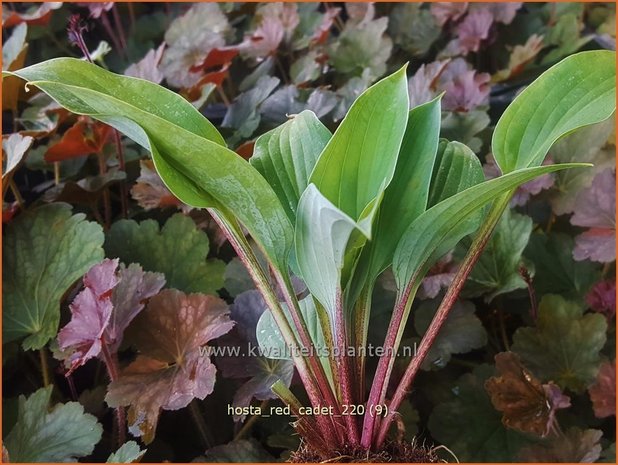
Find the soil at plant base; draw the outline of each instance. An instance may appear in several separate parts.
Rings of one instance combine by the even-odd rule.
[[[346,447],[343,450],[334,452],[332,457],[325,459],[310,446],[303,442],[297,451],[292,453],[288,461],[292,463],[434,463],[443,462],[438,457],[434,449],[421,446],[415,441],[409,442],[401,441],[403,442],[393,442],[386,444],[383,450],[377,452],[369,451],[359,448]]]

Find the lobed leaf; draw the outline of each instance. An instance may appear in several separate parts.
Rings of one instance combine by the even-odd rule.
[[[465,374],[455,382],[450,391],[450,399],[437,405],[433,410],[429,418],[428,426],[433,438],[448,447],[460,460],[470,462],[505,462],[513,459],[524,444],[531,443],[528,437],[518,432],[506,428],[501,421],[501,415],[493,406],[489,397],[483,387],[483,382],[493,374],[492,368],[482,364],[471,373]]]
[[[485,300],[489,302],[499,295],[526,287],[526,283],[519,273],[519,268],[522,258],[522,254],[528,243],[533,229],[533,223],[531,218],[506,209],[499,221],[483,252],[469,276],[463,292],[466,296],[474,297],[485,296]],[[462,241],[461,246],[456,249],[455,256],[461,260],[472,242],[469,237]]]
[[[108,232],[105,243],[105,249],[108,256],[115,257],[126,263],[139,263],[145,270],[164,273],[168,287],[174,288],[187,292],[201,292],[207,294],[213,294],[223,286],[224,263],[218,259],[207,260],[209,249],[209,239],[205,232],[198,229],[192,219],[178,213],[167,220],[161,229],[155,220],[146,220],[139,223],[133,220],[121,220],[114,223]]]
[[[601,361],[600,352],[606,341],[607,321],[601,314],[584,314],[584,307],[577,303],[567,301],[560,296],[547,294],[540,302],[536,327],[521,327],[514,333],[512,350],[519,354],[530,370],[542,380],[552,380],[562,387],[580,393],[593,382]]]
[[[121,446],[118,450],[110,455],[105,463],[130,463],[139,462],[143,456],[146,452],[146,450],[141,450],[139,445],[134,441],[128,441]]]
[[[597,279],[601,279],[600,272],[594,264],[588,261],[576,262],[573,258],[572,253],[574,246],[574,239],[566,234],[558,233],[552,233],[548,235],[542,232],[535,232],[530,237],[524,253],[524,258],[534,263],[535,273],[533,283],[535,291],[539,296],[552,293],[574,300],[582,300],[583,296]]]
[[[5,444],[12,462],[69,462],[91,454],[95,446],[101,438],[103,429],[94,416],[84,413],[84,408],[78,402],[71,402],[64,404],[58,404],[50,411],[49,404],[53,387],[49,386],[38,390],[29,397],[19,396],[19,416],[16,424],[6,438]]]
[[[142,436],[146,443],[150,443],[153,439],[161,409],[176,410],[187,406],[193,398],[203,399],[213,391],[216,369],[209,356],[202,353],[201,347],[210,341],[228,332],[233,326],[226,304],[219,298],[197,294],[185,294],[176,290],[164,290],[152,299],[145,310],[138,315],[130,329],[128,340],[135,345],[140,353],[136,360],[124,369],[117,380],[111,383],[105,401],[112,407],[129,406],[128,415],[129,429],[135,436]]]
[[[97,223],[85,221],[85,214],[71,214],[71,206],[63,203],[53,203],[27,211],[15,219],[7,228],[3,246],[3,338],[5,343],[25,337],[22,345],[25,350],[42,348],[58,332],[61,299],[70,286],[93,265],[103,259],[103,230]]]
[[[487,342],[487,333],[481,321],[475,314],[475,307],[470,301],[457,301],[449,315],[445,323],[422,364],[422,368],[426,370],[442,368],[448,364],[453,354],[463,354],[485,346]],[[434,316],[439,304],[438,300],[425,301],[414,311],[414,326],[417,333],[421,335],[425,334]]]
[[[157,273],[143,272],[139,265],[133,263],[127,268],[122,264],[117,272],[118,259],[106,259],[90,269],[83,278],[84,288],[75,298],[70,306],[71,321],[59,331],[58,338],[58,346],[70,363],[69,374],[78,367],[85,364],[88,360],[99,355],[103,344],[107,346],[110,353],[115,354],[122,343],[124,332],[134,318],[143,308],[147,299],[158,293],[165,283],[164,275]]]

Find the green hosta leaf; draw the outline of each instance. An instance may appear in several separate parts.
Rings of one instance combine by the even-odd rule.
[[[525,288],[526,284],[518,271],[524,249],[528,243],[533,226],[532,219],[527,216],[518,214],[507,209],[502,216],[484,250],[468,278],[464,292],[468,296],[474,297],[485,295],[486,300],[490,301],[498,295],[510,292],[517,289]],[[462,247],[456,248],[456,257],[462,259],[470,245],[471,239],[467,238],[462,241]]]
[[[90,455],[102,436],[102,428],[94,416],[84,413],[83,407],[77,402],[56,405],[53,409],[49,411],[49,403],[52,392],[52,386],[41,388],[29,397],[19,396],[19,417],[17,422],[6,438],[5,445],[9,453],[11,462],[63,462],[74,461],[78,458]]]
[[[459,142],[449,142],[443,139],[440,142],[437,154],[435,166],[433,168],[428,202],[428,206],[431,207],[448,198],[466,189],[484,181],[484,176],[481,164],[478,158],[470,148]]]
[[[436,406],[430,416],[428,425],[433,438],[449,448],[461,462],[512,462],[516,460],[522,447],[530,442],[524,435],[506,427],[502,424],[501,415],[493,406],[489,397],[484,388],[484,381],[494,373],[490,366],[480,366],[471,373],[463,375],[452,388],[452,399]]]
[[[182,128],[221,145],[225,143],[217,129],[181,96],[148,81],[117,75],[85,61],[71,58],[57,58],[18,70],[12,73],[43,90],[61,105],[76,113],[87,113],[97,108],[91,100],[91,93],[80,94],[81,90],[95,92],[103,100],[113,98],[122,102],[126,106]],[[105,112],[98,116],[113,115]],[[120,116],[130,117],[129,113]],[[44,88],[49,88],[49,92]]]
[[[300,196],[306,188],[311,174],[320,154],[323,150],[331,136],[328,130],[311,111],[304,111],[289,121],[258,138],[255,144],[254,154],[250,160],[251,165],[259,171],[269,183],[279,198],[291,221],[294,221]]]
[[[423,369],[444,368],[449,361],[452,354],[462,354],[483,347],[487,342],[487,335],[482,323],[475,314],[475,306],[469,301],[458,301],[454,305],[430,350],[422,366]],[[414,312],[414,325],[418,335],[424,335],[434,316],[439,304],[438,300],[424,301]]]
[[[265,311],[261,316],[257,323],[256,334],[258,343],[262,351],[270,358],[290,360],[292,359],[289,349],[284,340],[274,320],[270,311]],[[314,301],[312,297],[309,296],[299,301],[301,313],[306,324],[308,332],[314,345],[317,349],[319,354],[330,349],[327,345]],[[330,364],[327,357],[320,357],[323,366],[329,378],[332,379]],[[286,305],[282,305],[291,326],[293,322]]]
[[[133,220],[121,220],[113,224],[107,235],[105,243],[106,256],[118,258],[125,263],[139,263],[146,271],[161,272],[165,274],[167,286],[186,292],[194,292],[213,294],[223,286],[224,263],[216,259],[207,260],[209,245],[208,235],[196,227],[192,219],[178,213],[169,219],[161,229],[156,221],[148,220],[138,223]]]
[[[615,52],[609,51],[591,51],[576,54],[568,57],[544,73],[521,93],[506,110],[497,124],[492,139],[493,155],[504,174],[520,168],[540,165],[548,151],[556,140],[577,128],[602,121],[610,117],[615,110],[616,93],[615,88],[616,71]]]
[[[437,204],[418,217],[407,230],[398,245],[394,255],[393,268],[398,287],[401,290],[411,279],[420,280],[431,264],[455,246],[461,238],[470,233],[460,226],[479,209],[502,194],[540,175],[562,169],[585,166],[580,164],[564,164],[522,169],[471,187]]]
[[[570,299],[583,301],[584,296],[594,282],[598,281],[601,277],[600,269],[588,260],[576,262],[573,258],[574,239],[566,234],[554,233],[549,235],[539,232],[532,235],[524,253],[525,257],[533,262],[535,267],[535,274],[533,284],[536,293],[540,295],[551,293],[559,294]]]
[[[186,100],[170,91],[147,81],[116,75],[81,60],[64,58],[47,61],[18,71],[14,73],[42,90],[72,112],[89,115],[114,127],[152,152],[156,168],[168,188],[180,199],[191,206],[218,208],[228,215],[232,211],[260,245],[275,265],[284,268],[292,241],[292,227],[275,193],[259,173],[238,155],[223,146],[223,139],[213,126]]]
[[[103,230],[97,223],[85,221],[85,214],[72,215],[70,205],[62,203],[54,203],[25,212],[8,226],[3,244],[3,337],[5,343],[27,336],[23,343],[24,349],[39,349],[57,334],[60,315],[60,302],[68,288],[93,265],[103,259]]]
[[[366,219],[368,224],[362,228],[369,233],[371,220],[378,206],[381,194],[392,179],[406,127],[408,112],[408,97],[405,67],[400,70],[378,82],[362,94],[354,103],[320,156],[312,174],[310,180],[329,201],[351,218],[359,222]]]
[[[110,455],[106,462],[107,463],[129,463],[138,462],[141,458],[146,452],[146,450],[141,450],[138,444],[134,441],[128,441],[121,446],[118,450]]]
[[[449,142],[441,139],[433,171],[428,202],[428,207],[432,207],[452,196],[484,181],[484,175],[480,161],[473,151],[467,146],[458,142]],[[459,224],[448,235],[453,238],[463,238],[477,229],[482,219],[483,209],[480,209]]]
[[[594,381],[601,360],[600,351],[605,344],[607,325],[605,317],[599,314],[584,314],[584,308],[579,304],[567,301],[558,295],[547,295],[540,301],[536,328],[524,327],[520,328],[514,333],[512,350],[520,355],[526,366],[543,381],[553,381],[563,388],[581,392]]]
[[[346,261],[346,251],[354,233],[362,240],[359,233],[359,225],[351,218],[330,202],[314,185],[310,184],[301,197],[298,208],[295,235],[295,248],[297,261],[301,276],[314,297],[327,309],[333,323],[337,304],[337,299],[340,298],[342,274]]]
[[[438,137],[440,122],[440,97],[414,108],[410,111],[393,178],[385,192],[376,225],[375,240],[371,242],[370,252],[372,264],[370,274],[371,281],[391,263],[394,251],[406,228],[422,213],[426,210],[431,176],[438,147]]]

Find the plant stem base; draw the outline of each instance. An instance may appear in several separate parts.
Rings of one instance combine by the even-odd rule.
[[[437,463],[441,461],[433,448],[428,448],[414,441],[391,442],[386,444],[382,450],[378,451],[368,451],[360,447],[346,446],[340,451],[334,451],[330,457],[325,457],[321,455],[309,445],[305,442],[301,443],[299,449],[291,454],[288,462],[293,463]]]

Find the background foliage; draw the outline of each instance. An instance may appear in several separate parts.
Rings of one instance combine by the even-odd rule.
[[[268,388],[279,377],[301,396],[291,361],[252,357],[205,357],[198,351],[203,344],[242,347],[255,342],[257,323],[266,306],[209,215],[180,203],[162,184],[147,153],[128,139],[117,141],[106,125],[71,115],[41,93],[25,92],[19,80],[3,80],[3,439],[11,461],[113,460],[180,461],[271,461],[284,458],[299,445],[287,418],[228,415],[227,406],[278,405]],[[549,66],[580,49],[615,48],[615,5],[607,3],[552,3],[266,4],[33,4],[3,3],[3,69],[11,70],[59,56],[82,57],[66,30],[72,14],[82,15],[83,35],[92,58],[107,69],[164,84],[190,101],[222,131],[228,145],[246,160],[252,155],[257,137],[304,110],[311,110],[333,131],[355,98],[376,80],[409,62],[407,73],[412,107],[429,101],[444,91],[441,136],[468,144],[482,164],[487,179],[499,175],[489,145],[494,123],[516,94]],[[550,162],[591,161],[593,169],[564,171],[534,180],[518,190],[429,356],[402,413],[407,435],[448,446],[461,461],[615,461],[615,123],[613,119],[568,135],[550,150]],[[555,386],[568,400],[556,414],[562,433],[542,439],[529,418],[499,406],[488,379],[499,377],[516,390],[522,365],[530,372],[537,386]],[[435,266],[424,283],[403,340],[411,346],[422,336],[465,251],[465,240]],[[393,276],[387,273],[379,279],[368,340],[381,345],[394,295]],[[121,406],[141,421],[136,442],[119,443],[113,408]],[[119,376],[109,384],[102,361],[106,350],[121,368]],[[520,357],[507,371],[493,357],[509,349]],[[295,185],[281,195],[299,195]],[[200,383],[186,375],[201,372]]]

